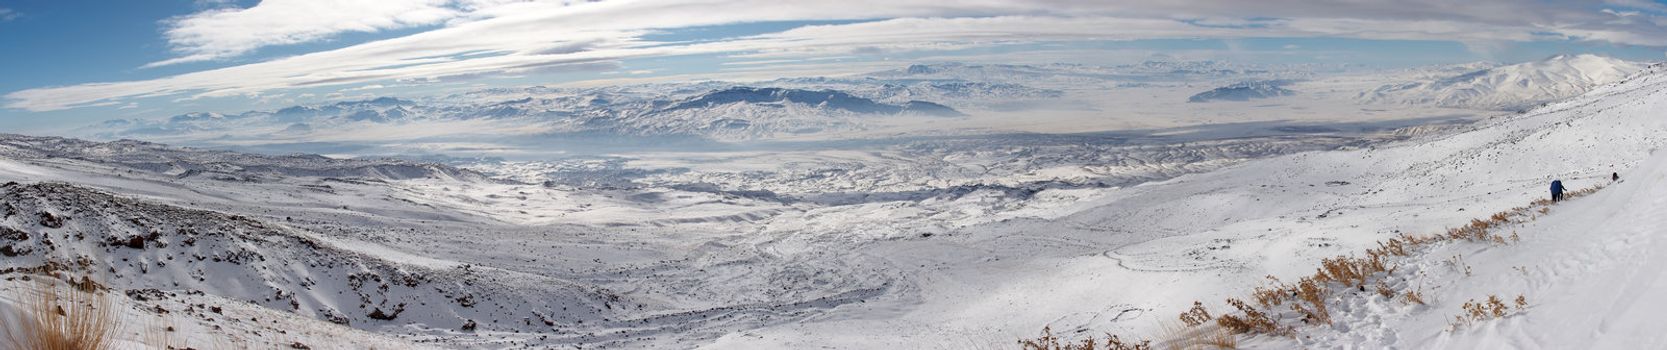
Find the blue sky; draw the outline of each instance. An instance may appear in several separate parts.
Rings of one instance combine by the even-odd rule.
[[[527,2],[513,0],[68,1],[0,0],[0,123],[0,132],[53,132],[112,118],[157,118],[197,111],[232,112],[378,96],[418,96],[490,86],[605,84],[694,79],[763,79],[782,76],[831,75],[894,67],[920,61],[1121,64],[1159,57],[1229,60],[1252,63],[1343,63],[1390,67],[1477,61],[1520,62],[1562,53],[1597,53],[1635,60],[1662,61],[1667,38],[1667,6],[1659,1],[1391,1],[1364,4],[1355,2],[1182,0],[1153,4],[1123,4],[1094,1],[987,1],[969,5],[913,0],[818,2],[681,0],[574,2]]]

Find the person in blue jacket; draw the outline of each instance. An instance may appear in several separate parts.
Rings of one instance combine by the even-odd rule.
[[[1564,188],[1560,180],[1554,180],[1551,184],[1551,193],[1553,202],[1560,202],[1563,198],[1563,192]]]

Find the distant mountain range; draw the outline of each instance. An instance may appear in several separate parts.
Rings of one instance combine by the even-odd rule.
[[[1275,79],[1270,81],[1250,81],[1237,83],[1196,94],[1188,98],[1188,102],[1194,103],[1216,101],[1244,101],[1282,96],[1288,96],[1296,93],[1291,90],[1281,87],[1289,82]]]
[[[914,118],[955,118],[987,111],[1044,110],[1104,110],[1097,92],[1120,93],[1145,88],[1174,89],[1206,84],[1228,84],[1190,96],[1189,102],[1238,101],[1295,95],[1304,82],[1325,79],[1320,73],[1342,71],[1340,67],[1316,65],[1251,65],[1212,61],[1152,61],[1108,67],[1070,64],[1022,65],[953,63],[914,64],[894,69],[837,77],[786,78],[748,83],[707,81],[578,88],[533,87],[480,89],[444,96],[405,98],[390,97],[235,113],[188,113],[164,119],[116,119],[88,127],[81,135],[97,139],[146,139],[188,144],[203,140],[231,141],[239,139],[304,143],[324,138],[348,140],[377,128],[391,135],[411,135],[412,130],[423,130],[423,135],[454,136],[458,141],[481,135],[501,136],[502,130],[536,134],[690,138],[720,142],[739,142],[869,130]],[[1622,79],[1642,68],[1643,64],[1590,55],[1552,57],[1542,61],[1506,66],[1483,63],[1431,67],[1367,76],[1364,81],[1373,86],[1357,93],[1353,102],[1495,110],[1516,110],[1585,92],[1592,87]]]
[[[836,90],[769,87],[699,85],[699,92],[685,92],[693,86],[662,86],[624,93],[610,89],[496,89],[458,97],[438,98],[418,101],[387,97],[322,105],[296,106],[270,111],[252,111],[235,114],[192,113],[161,120],[112,120],[93,126],[90,131],[97,137],[110,139],[195,134],[303,136],[316,131],[357,124],[398,124],[441,121],[512,120],[523,124],[547,126],[556,131],[641,136],[674,135],[703,137],[723,141],[738,141],[835,130],[857,130],[869,119],[891,117],[955,117],[964,115],[948,105],[905,98],[916,95],[986,97],[1007,92],[1026,95],[1049,95],[1029,89],[968,83],[963,85],[882,85],[880,91],[871,91],[870,95],[892,94],[887,101]]]

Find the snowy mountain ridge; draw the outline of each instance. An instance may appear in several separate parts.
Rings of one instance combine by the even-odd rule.
[[[1522,110],[1541,103],[1579,95],[1596,86],[1616,82],[1642,70],[1645,64],[1589,54],[1553,56],[1540,61],[1486,68],[1454,76],[1384,85],[1359,95],[1360,100],[1370,103],[1412,104],[1432,104],[1441,106],[1501,110]]]
[[[271,111],[252,111],[235,114],[193,113],[176,116],[163,121],[135,120],[111,120],[87,130],[99,138],[166,137],[196,134],[221,136],[301,138],[325,130],[338,130],[351,124],[360,126],[484,122],[525,127],[543,127],[557,132],[644,136],[692,136],[728,141],[739,141],[812,132],[859,129],[875,117],[952,117],[964,115],[951,107],[927,101],[893,98],[896,102],[884,102],[839,91],[731,85],[693,92],[657,91],[627,98],[605,89],[510,90],[500,89],[481,93],[501,96],[497,100],[456,102],[451,99],[405,100],[389,97],[312,106],[293,106]],[[928,84],[892,91],[876,90],[898,95],[910,94],[924,87],[937,96],[976,93],[986,97],[1003,91],[953,92],[961,86]]]

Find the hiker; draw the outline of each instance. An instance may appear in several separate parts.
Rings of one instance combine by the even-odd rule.
[[[1619,179],[1618,172],[1614,172],[1616,173],[1612,173],[1612,181],[1618,181]]]
[[[1551,184],[1551,193],[1553,202],[1560,202],[1563,198],[1563,192],[1564,188],[1560,180],[1554,180]]]

